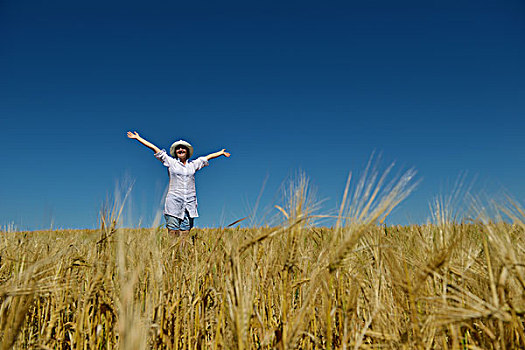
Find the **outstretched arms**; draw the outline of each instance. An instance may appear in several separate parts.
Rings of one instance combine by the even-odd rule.
[[[160,150],[158,147],[146,140],[141,137],[140,136],[136,131],[134,132],[128,131],[127,133],[127,137],[131,139],[135,139],[152,150],[156,153],[160,152]]]
[[[156,153],[160,152],[160,149],[156,146],[150,142],[142,138],[136,131],[134,132],[128,131],[127,133],[127,137],[131,139],[135,139],[152,150]],[[221,149],[223,150],[213,153],[203,157],[207,159],[208,160],[210,160],[219,157],[223,155],[227,157],[230,157],[230,153],[226,152],[226,149]]]
[[[227,156],[225,157],[230,157],[230,153],[226,152],[225,149],[222,149],[221,151],[210,154],[204,157],[208,160],[208,161],[212,159],[216,158],[222,155]]]

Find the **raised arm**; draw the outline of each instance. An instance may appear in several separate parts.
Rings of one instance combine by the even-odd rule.
[[[152,150],[156,153],[160,152],[160,150],[158,147],[146,140],[141,137],[140,136],[136,131],[132,133],[133,132],[129,131],[127,133],[127,137],[131,139],[135,139]]]
[[[225,157],[230,157],[230,153],[226,152],[225,149],[222,149],[221,151],[210,154],[204,157],[208,160],[208,161],[212,159],[216,158],[222,155],[227,156]]]

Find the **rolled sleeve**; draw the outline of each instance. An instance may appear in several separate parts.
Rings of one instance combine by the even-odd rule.
[[[154,154],[155,157],[162,162],[164,166],[169,167],[170,165],[170,158],[172,158],[168,156],[165,149],[162,149],[162,150]]]
[[[204,167],[209,165],[208,160],[207,161],[206,157],[198,157],[194,162],[195,166],[195,170],[198,170]]]

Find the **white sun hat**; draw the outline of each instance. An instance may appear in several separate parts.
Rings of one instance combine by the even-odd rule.
[[[170,154],[174,157],[176,157],[175,148],[176,150],[177,146],[185,146],[189,151],[188,159],[189,157],[190,159],[193,153],[193,148],[191,144],[183,140],[180,140],[173,143],[170,148]]]

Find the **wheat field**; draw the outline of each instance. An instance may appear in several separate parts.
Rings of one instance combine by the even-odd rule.
[[[244,228],[193,229],[193,239],[171,238],[163,228],[141,229],[118,228],[118,209],[105,214],[98,230],[1,233],[0,246],[0,338],[3,349],[382,349],[525,349],[525,225],[523,208],[515,204],[499,208],[507,220],[490,220],[480,209],[473,220],[456,222],[442,202],[436,202],[433,224],[396,226],[382,224],[390,211],[414,189],[410,183],[411,174],[405,174],[388,185],[379,177],[369,176],[350,190],[346,187],[336,225],[329,228],[316,225],[315,203],[308,198],[308,182],[303,179],[293,184],[285,195],[287,204],[275,207],[282,219],[279,225]]]

